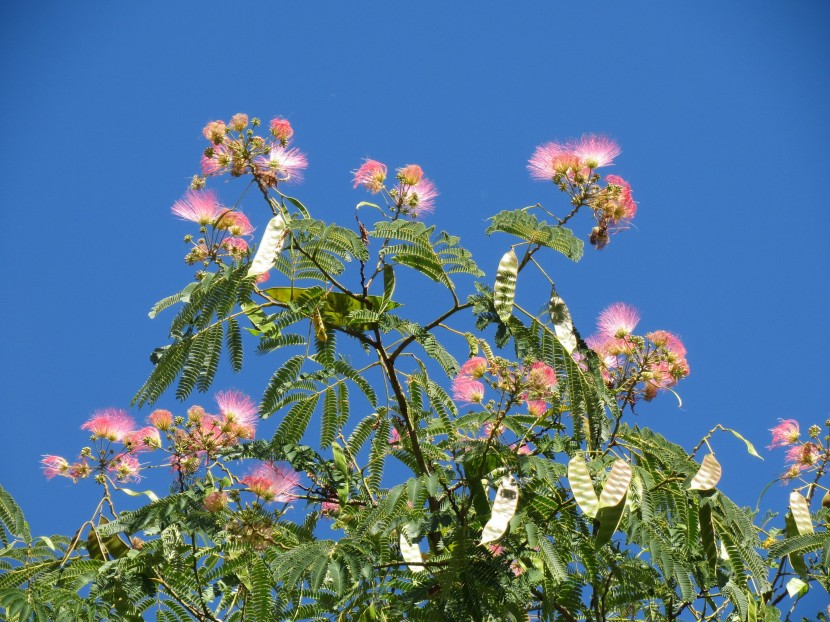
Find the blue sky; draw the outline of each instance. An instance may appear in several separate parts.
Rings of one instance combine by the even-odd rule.
[[[822,178],[830,165],[830,67],[829,10],[823,2],[687,3],[627,2],[560,3],[426,2],[396,6],[390,3],[186,3],[51,2],[6,4],[0,11],[0,108],[9,144],[0,152],[8,266],[4,280],[2,381],[7,443],[0,457],[0,481],[20,501],[36,533],[73,532],[94,508],[94,485],[44,480],[38,467],[42,453],[74,454],[87,438],[78,428],[94,409],[125,407],[150,370],[147,354],[165,341],[168,317],[147,319],[150,304],[185,285],[190,276],[180,238],[190,230],[168,212],[197,169],[204,123],[242,111],[265,119],[282,114],[295,126],[294,144],[309,156],[306,181],[293,190],[319,218],[351,223],[354,203],[367,197],[351,188],[350,173],[367,155],[395,167],[417,161],[442,192],[429,223],[461,235],[491,279],[508,239],[482,235],[488,215],[538,202],[562,214],[567,206],[552,186],[530,180],[525,165],[537,144],[593,132],[612,135],[624,149],[611,171],[630,180],[639,208],[634,227],[575,266],[550,254],[546,263],[585,335],[604,306],[621,299],[641,309],[644,330],[665,328],[683,336],[693,374],[680,385],[683,409],[668,395],[640,409],[639,424],[656,427],[690,449],[716,422],[738,428],[761,449],[778,417],[820,424],[830,415],[825,389],[828,344],[828,198]],[[750,505],[765,485],[784,469],[782,454],[763,451],[765,462],[748,457],[733,438],[717,437],[713,445],[725,467],[721,488]],[[236,387],[257,395],[273,369],[252,356],[241,377],[224,370],[215,388]],[[776,486],[767,499],[783,508],[786,489]],[[234,187],[217,185],[224,201],[235,201]],[[267,219],[258,206],[248,210],[259,228]],[[591,227],[586,215],[573,226],[583,237]],[[177,407],[171,394],[160,404]]]

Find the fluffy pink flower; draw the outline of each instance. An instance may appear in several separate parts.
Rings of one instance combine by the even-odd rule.
[[[246,215],[240,211],[232,210],[226,210],[218,217],[215,223],[216,229],[222,230],[226,230],[234,236],[250,235],[254,229]]]
[[[204,507],[210,512],[215,513],[220,511],[226,507],[229,499],[227,493],[223,491],[215,491],[210,493],[204,498],[203,503]]]
[[[368,158],[358,170],[354,172],[354,187],[356,188],[360,185],[364,186],[373,194],[379,192],[382,188],[387,175],[387,167],[382,163]]]
[[[155,427],[150,426],[128,433],[123,440],[124,445],[132,452],[150,451],[161,447],[161,441],[158,429]]]
[[[388,442],[388,444],[394,448],[400,448],[401,442],[401,436],[397,429],[393,427],[390,432],[390,436]]]
[[[340,510],[340,506],[338,502],[326,501],[321,503],[321,513],[323,516],[332,517],[337,515]]]
[[[434,210],[434,199],[439,194],[432,181],[426,178],[422,178],[418,184],[403,187],[403,202],[409,209],[410,214],[415,216],[432,213]]]
[[[581,167],[579,159],[568,146],[553,142],[549,142],[536,148],[528,163],[528,168],[531,178],[544,181],[551,181],[556,174],[567,174],[569,170],[575,170]]]
[[[601,336],[606,337],[624,337],[632,332],[640,320],[639,312],[634,308],[623,303],[615,303],[602,311],[598,318],[597,326]]]
[[[454,399],[464,403],[479,403],[483,400],[484,394],[484,385],[480,382],[474,380],[468,376],[460,375],[453,381],[452,386],[453,395]]]
[[[296,148],[288,148],[281,145],[273,145],[268,158],[263,157],[257,158],[257,164],[271,170],[275,173],[277,181],[281,182],[296,181],[302,181],[302,172],[308,165],[306,156]]]
[[[541,361],[537,361],[532,364],[527,376],[530,392],[534,395],[543,395],[549,393],[557,383],[557,379],[555,370]]]
[[[590,169],[594,169],[612,164],[615,157],[622,152],[616,142],[609,138],[604,136],[590,134],[584,136],[579,140],[570,142],[567,146],[581,161],[584,166]]]
[[[239,237],[229,237],[221,244],[230,254],[236,257],[240,257],[248,251],[248,245],[247,241]]]
[[[264,501],[286,502],[296,498],[295,491],[299,483],[299,475],[289,468],[276,465],[272,463],[266,463],[258,466],[245,477],[240,480],[252,492]]]
[[[403,185],[414,186],[420,183],[423,178],[423,171],[421,166],[412,164],[414,165],[407,165],[397,170],[397,175]]]
[[[82,479],[88,477],[92,471],[86,459],[82,459],[70,465],[67,474],[75,483],[78,479]]]
[[[780,424],[769,430],[772,434],[772,442],[767,449],[772,449],[778,447],[785,447],[790,446],[798,442],[800,435],[800,429],[798,421],[791,419],[783,420],[779,419]]]
[[[460,370],[460,374],[472,377],[473,378],[480,378],[487,372],[487,360],[482,357],[473,357],[464,363]]]
[[[112,408],[95,411],[90,419],[80,427],[82,429],[89,430],[97,438],[104,438],[111,441],[122,441],[124,437],[135,429],[136,423],[125,411]]]
[[[203,129],[203,134],[205,138],[216,144],[220,144],[224,141],[226,130],[226,124],[222,121],[211,121]]]
[[[258,422],[258,408],[250,397],[236,390],[228,390],[216,394],[215,398],[222,416],[228,421],[234,424],[237,428],[238,435],[244,438],[253,438],[255,433],[255,429]]]
[[[548,405],[546,401],[542,400],[527,400],[528,413],[532,416],[537,417],[541,417],[548,409]]]
[[[524,445],[519,446],[517,450],[517,454],[524,455],[528,455],[532,454],[532,449],[526,444],[522,444]]]
[[[218,175],[230,167],[233,159],[231,152],[226,145],[216,145],[207,151],[201,158],[201,168],[203,175],[208,176]]]
[[[795,445],[789,448],[786,453],[786,460],[796,467],[802,470],[814,465],[818,462],[820,455],[817,445],[811,442],[800,445]]]
[[[281,144],[285,145],[293,135],[293,129],[289,121],[283,118],[278,117],[270,120],[270,129],[271,133]]]
[[[613,175],[609,175],[605,178],[607,183],[619,188],[618,192],[608,194],[613,197],[609,202],[611,210],[609,214],[614,227],[618,229],[626,224],[633,219],[637,211],[637,204],[633,199],[630,184],[619,176]]]
[[[148,416],[148,422],[160,430],[165,431],[171,428],[173,421],[173,416],[170,411],[162,409],[157,409]]]
[[[56,476],[68,476],[69,464],[67,460],[62,457],[54,455],[45,455],[41,462],[44,475],[47,479],[51,479]]]
[[[234,131],[241,132],[248,124],[248,116],[243,113],[238,113],[233,115],[228,124]]]
[[[671,356],[670,358],[683,359],[686,355],[687,351],[681,340],[675,335],[667,331],[659,330],[647,334],[646,337],[656,345],[665,349]]]
[[[173,214],[184,220],[195,222],[201,225],[206,225],[213,222],[226,209],[219,204],[215,193],[211,190],[188,190],[183,198],[174,203],[171,210]]]
[[[140,481],[140,465],[137,458],[132,455],[121,455],[108,468],[108,470],[115,473],[117,480],[123,482],[136,481]]]

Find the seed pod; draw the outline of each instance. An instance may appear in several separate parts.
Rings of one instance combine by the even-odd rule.
[[[568,478],[571,490],[577,503],[584,513],[590,517],[594,518],[598,509],[599,501],[593,486],[591,477],[582,454],[577,454],[569,461],[568,468]]]
[[[549,311],[554,327],[557,338],[570,356],[577,348],[577,342],[575,334],[571,315],[563,300],[558,295],[554,287],[551,292],[551,296],[549,302]]]
[[[410,542],[404,532],[404,530],[401,530],[399,541],[400,548],[402,557],[408,564],[410,570],[414,572],[421,572],[425,570],[423,563],[423,558],[420,549],[417,544]]]
[[[515,295],[516,282],[518,273],[518,260],[513,248],[504,255],[498,265],[494,290],[494,307],[500,319],[506,323],[512,315],[512,311]]]
[[[704,491],[714,489],[721,477],[722,471],[721,466],[715,458],[713,454],[707,454],[703,460],[702,465],[692,480],[690,486],[690,490],[699,490]]]
[[[287,233],[285,220],[281,214],[277,214],[269,221],[255,255],[250,265],[247,276],[257,276],[266,272],[271,269],[277,256],[282,249]]]
[[[492,542],[500,538],[505,532],[510,521],[513,517],[515,513],[518,501],[518,485],[515,479],[511,476],[504,476],[497,491],[490,518],[483,530],[482,535],[481,544]]]
[[[632,469],[627,461],[619,459],[614,462],[599,499],[599,508],[612,507],[617,506],[627,493],[632,477]]]
[[[799,534],[802,535],[814,533],[809,507],[804,497],[796,491],[792,491],[790,495],[790,509]]]

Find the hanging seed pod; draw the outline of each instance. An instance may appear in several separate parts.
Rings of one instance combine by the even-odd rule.
[[[497,491],[490,518],[483,530],[482,535],[481,544],[485,544],[499,539],[505,532],[510,521],[513,517],[515,513],[518,501],[518,484],[513,476],[504,476]]]
[[[612,507],[617,506],[627,493],[632,477],[632,469],[627,461],[619,459],[614,462],[599,499],[599,508]]]
[[[801,494],[796,491],[792,491],[790,495],[790,508],[795,524],[800,535],[810,534],[814,533],[809,507],[806,500]]]
[[[584,513],[591,518],[595,517],[599,504],[599,500],[593,487],[592,480],[582,454],[577,454],[569,461],[568,468],[568,478],[572,493],[577,503]]]
[[[692,490],[699,490],[704,491],[714,489],[721,477],[722,471],[721,466],[715,458],[713,454],[707,454],[702,461],[702,465],[692,480],[689,488]]]
[[[573,353],[577,347],[577,340],[575,334],[571,315],[563,300],[558,295],[554,287],[552,287],[551,296],[549,302],[549,313],[554,326],[555,332],[558,339],[569,355]]]
[[[277,214],[268,223],[254,258],[251,263],[248,272],[247,276],[257,276],[266,272],[271,269],[277,256],[282,249],[287,233],[285,220],[281,214]]]
[[[518,259],[513,249],[504,254],[498,266],[494,291],[494,307],[500,319],[506,323],[512,315],[512,311],[515,295],[516,282],[518,273]]]
[[[425,570],[423,563],[423,558],[420,549],[417,544],[410,542],[404,532],[404,530],[401,530],[399,541],[399,544],[402,556],[405,562],[407,562],[409,569],[414,572],[421,572]]]

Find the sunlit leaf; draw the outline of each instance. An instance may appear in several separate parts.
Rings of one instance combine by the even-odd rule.
[[[409,569],[414,572],[421,572],[425,570],[423,563],[423,559],[421,551],[417,544],[410,542],[403,529],[400,534],[399,543],[402,556],[405,562],[409,565]]]
[[[703,460],[702,465],[692,480],[689,488],[692,490],[700,490],[702,491],[714,489],[721,477],[722,471],[721,466],[715,458],[713,454],[707,454]]]
[[[501,480],[492,509],[490,518],[484,528],[482,533],[481,544],[485,544],[499,539],[505,532],[510,521],[513,517],[515,513],[518,501],[518,484],[513,476],[505,476]]]
[[[792,598],[806,594],[809,588],[808,584],[796,577],[792,577],[787,583],[786,588],[789,595]]]

